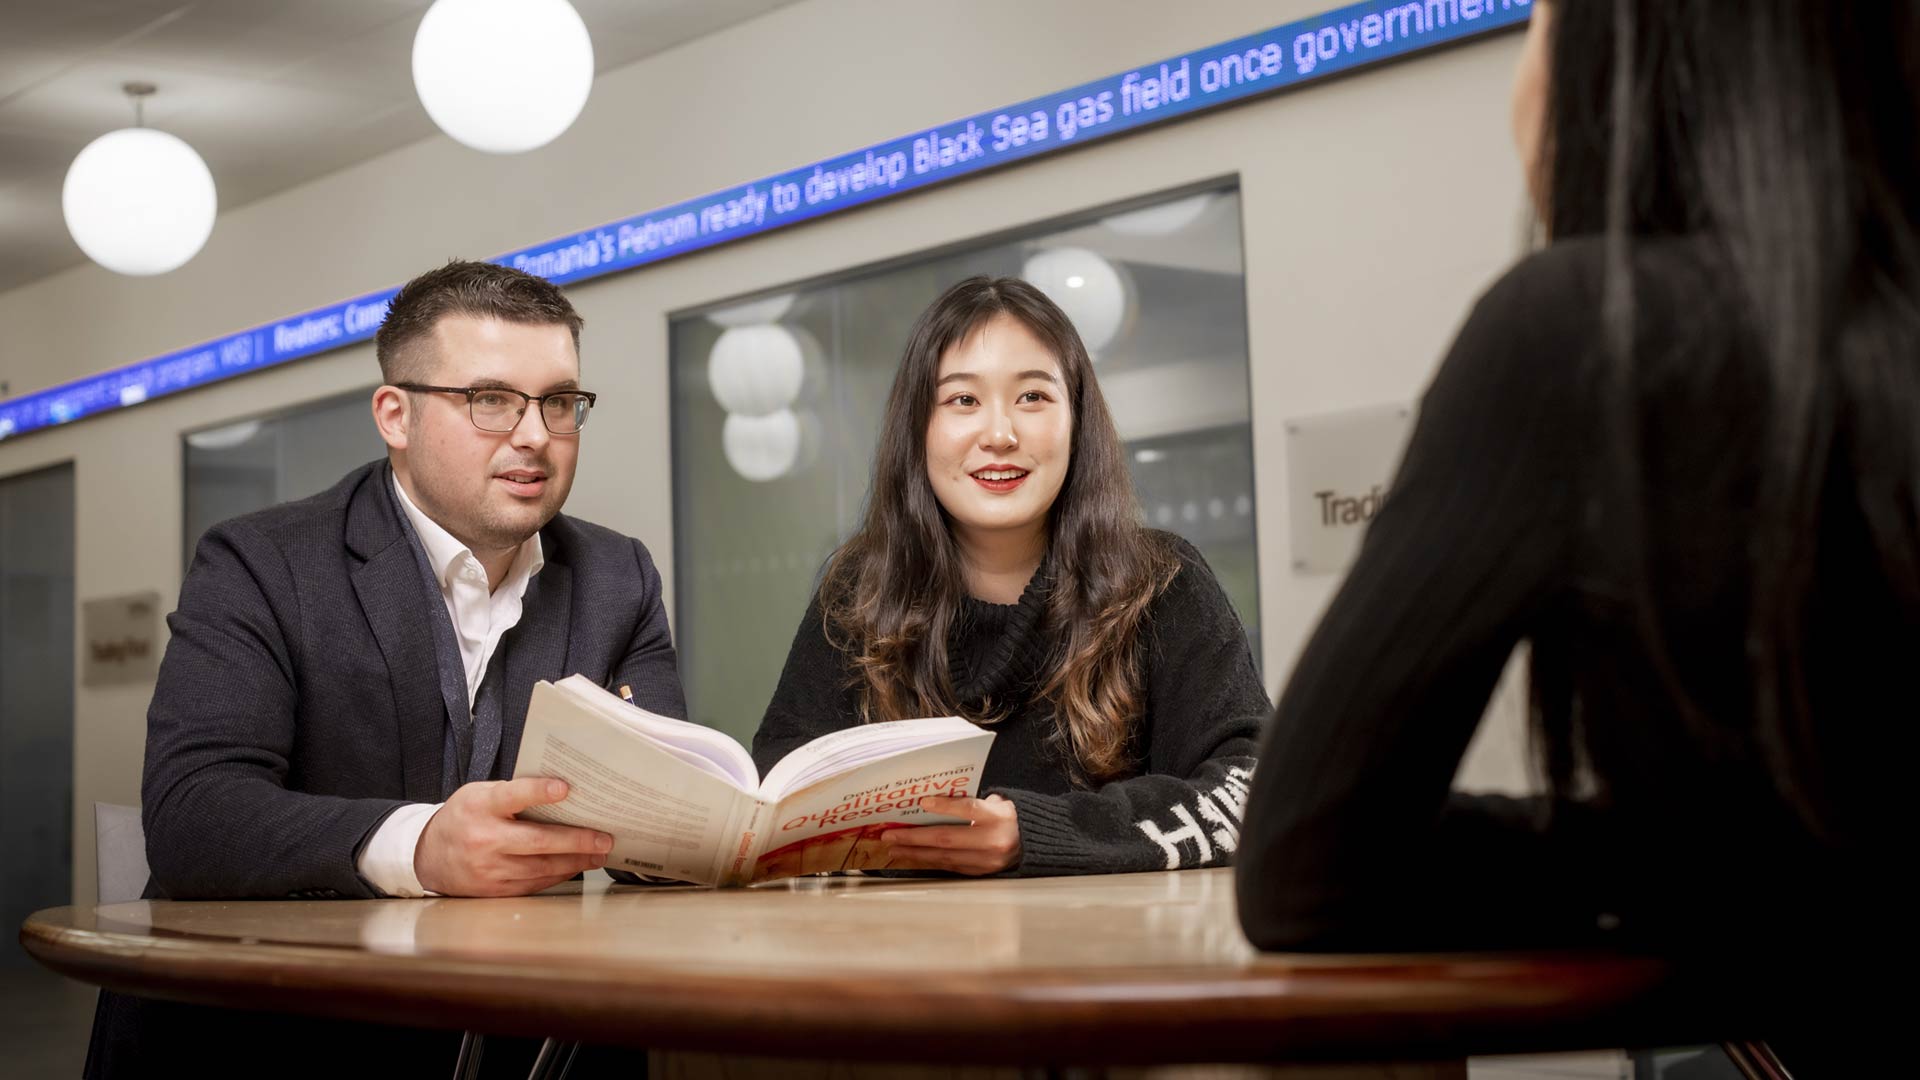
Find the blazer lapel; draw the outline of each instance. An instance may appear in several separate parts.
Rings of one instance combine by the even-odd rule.
[[[571,569],[563,562],[549,560],[528,585],[520,620],[503,638],[506,660],[501,743],[498,761],[502,776],[510,776],[515,765],[533,685],[541,679],[556,681],[565,677],[571,619]]]
[[[352,575],[353,586],[388,671],[396,714],[405,799],[436,803],[441,797],[446,711],[440,686],[430,619],[440,598],[430,595],[415,554],[402,531],[388,486],[393,483],[389,467],[375,469],[350,506],[347,533],[348,547],[366,560]]]

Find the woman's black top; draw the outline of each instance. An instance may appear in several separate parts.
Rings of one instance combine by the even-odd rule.
[[[1242,924],[1256,946],[1294,950],[1447,949],[1614,941],[1670,948],[1839,943],[1842,932],[1886,927],[1912,815],[1898,787],[1912,769],[1920,621],[1894,598],[1865,532],[1866,513],[1916,514],[1916,502],[1876,507],[1866,457],[1912,454],[1913,438],[1883,448],[1837,439],[1811,563],[1812,601],[1801,620],[1805,677],[1816,738],[1800,759],[1816,765],[1829,811],[1824,832],[1808,826],[1775,784],[1756,733],[1748,649],[1750,510],[1768,453],[1764,362],[1705,246],[1686,240],[1644,245],[1636,254],[1634,370],[1606,359],[1602,326],[1603,249],[1598,239],[1559,243],[1516,266],[1479,301],[1430,387],[1396,480],[1348,575],[1291,675],[1263,744],[1237,863]],[[1541,717],[1576,783],[1552,796],[1509,798],[1452,793],[1455,772],[1510,652],[1529,644]],[[1641,496],[1630,494],[1605,436],[1626,427],[1639,439]]]

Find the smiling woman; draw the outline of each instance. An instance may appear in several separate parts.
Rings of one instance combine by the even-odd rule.
[[[1234,850],[1261,720],[1269,709],[1243,629],[1205,562],[1189,543],[1142,526],[1122,446],[1085,346],[1065,313],[1037,288],[1017,279],[977,276],[949,288],[914,325],[888,399],[864,521],[832,559],[794,640],[781,681],[753,744],[763,770],[803,743],[839,728],[926,715],[959,714],[998,733],[980,781],[985,798],[928,799],[927,808],[970,822],[887,832],[888,869],[1036,875],[1170,869],[1225,864]]]

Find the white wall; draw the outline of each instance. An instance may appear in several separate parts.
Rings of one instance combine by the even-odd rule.
[[[1282,418],[1416,397],[1473,296],[1519,251],[1523,201],[1506,134],[1506,89],[1519,38],[1506,35],[1088,147],[574,289],[587,323],[584,364],[601,399],[569,510],[642,538],[672,583],[667,355],[668,312],[1208,178],[1237,173],[1244,196],[1265,670],[1278,685],[1335,582],[1289,571]],[[601,77],[576,127],[542,152],[500,160],[433,138],[223,215],[206,250],[180,272],[137,280],[84,266],[0,295],[0,373],[19,394],[393,283],[452,256],[485,257],[1328,9],[1332,0],[1218,0],[1171,9],[1156,0],[972,0],[964,5],[808,0]],[[0,444],[0,477],[68,459],[76,463],[79,598],[156,588],[171,598],[180,585],[181,432],[318,398],[375,381],[371,346],[362,346]],[[75,897],[93,897],[91,801],[137,802],[147,689],[76,689]],[[1511,716],[1468,767],[1469,779],[1511,786],[1520,776]]]

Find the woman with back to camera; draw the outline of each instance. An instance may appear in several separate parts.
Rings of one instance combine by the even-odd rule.
[[[952,713],[997,732],[981,778],[985,799],[928,799],[922,805],[973,824],[887,830],[891,868],[1032,875],[1117,872],[1223,865],[1233,852],[1260,726],[1270,708],[1238,618],[1199,554],[1182,539],[1141,526],[1123,451],[1082,341],[1063,312],[1036,288],[1018,279],[975,277],[951,287],[917,320],[887,402],[864,521],[832,558],[796,636],[778,688],[754,741],[754,758],[763,772],[795,747],[828,732],[862,723]]]
[[[1359,950],[1555,945],[1600,941],[1710,957],[1709,969],[1765,953],[1777,987],[1852,950],[1883,950],[1907,938],[1891,879],[1912,844],[1901,786],[1911,765],[1920,615],[1920,174],[1915,155],[1920,33],[1914,5],[1803,0],[1543,0],[1536,5],[1514,90],[1515,135],[1547,242],[1481,298],[1434,380],[1392,493],[1282,695],[1250,803],[1237,876],[1242,922],[1253,942],[1268,949]],[[1449,783],[1511,648],[1531,645],[1532,720],[1550,795],[1520,799],[1449,795]]]

